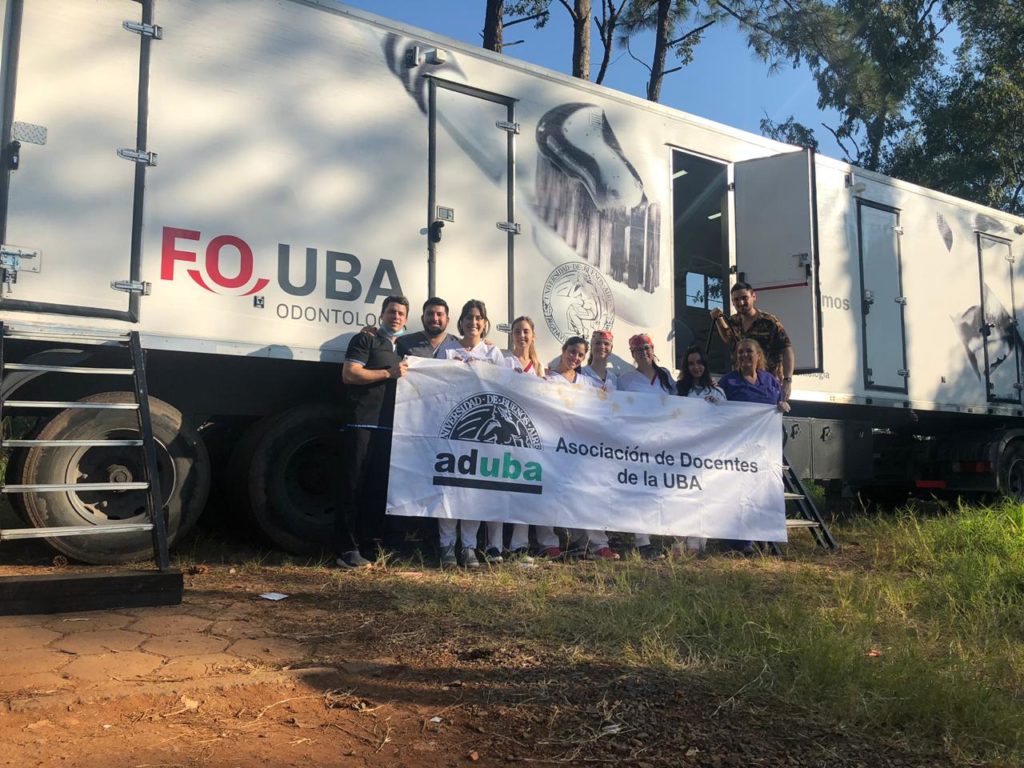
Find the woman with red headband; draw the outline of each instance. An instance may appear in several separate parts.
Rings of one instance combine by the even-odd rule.
[[[665,394],[676,395],[676,385],[670,372],[657,364],[653,342],[648,334],[636,334],[629,339],[629,347],[636,365],[635,369],[621,374],[618,378],[618,390],[623,391],[661,395]],[[645,533],[634,533],[634,542],[638,552],[643,559],[658,559],[664,556],[662,549],[652,544],[649,535]]]
[[[655,394],[676,394],[676,385],[669,371],[657,363],[652,338],[646,334],[636,334],[629,339],[630,351],[637,367],[618,376],[618,387],[619,391],[643,392]]]

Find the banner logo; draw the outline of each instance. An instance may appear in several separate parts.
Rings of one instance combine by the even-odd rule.
[[[463,400],[450,411],[442,423],[439,436],[444,439],[489,445],[542,450],[541,436],[529,415],[517,402],[506,396],[494,393],[479,393]],[[500,455],[491,450],[474,448],[462,454],[444,452],[436,454],[433,484],[509,492],[541,494],[542,467],[539,462],[518,460],[509,450]]]
[[[548,276],[543,287],[542,308],[546,324],[553,335],[562,342],[572,336],[581,336],[589,340],[594,330],[611,330],[615,317],[613,296],[608,283],[596,268],[582,262],[569,262],[556,267]]]

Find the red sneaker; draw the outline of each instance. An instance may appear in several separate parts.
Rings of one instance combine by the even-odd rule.
[[[620,560],[620,555],[614,551],[608,546],[593,551],[591,554],[594,559],[603,560]]]
[[[564,553],[559,547],[555,546],[553,547],[549,547],[543,550],[539,554],[540,558],[551,560],[561,559]]]

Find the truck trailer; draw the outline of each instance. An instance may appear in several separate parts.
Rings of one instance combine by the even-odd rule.
[[[2,348],[4,358],[60,368],[105,365],[108,349],[75,344],[75,338],[137,329],[144,347],[163,500],[172,544],[195,524],[214,486],[274,545],[296,553],[316,552],[332,527],[332,467],[345,460],[336,447],[341,362],[351,335],[374,323],[383,297],[404,293],[415,310],[429,296],[442,296],[456,309],[469,297],[486,301],[501,347],[514,317],[533,317],[543,360],[555,356],[565,338],[607,328],[621,341],[637,332],[650,332],[663,363],[677,367],[686,349],[709,338],[711,309],[729,310],[729,287],[739,279],[755,286],[759,308],[780,316],[793,341],[797,363],[785,450],[802,477],[851,485],[1024,494],[1024,410],[1021,380],[1020,218],[325,0],[3,0],[0,203],[0,322],[16,334]],[[133,482],[139,463],[122,447],[40,445],[11,448],[5,484]],[[23,493],[14,505],[32,526],[118,524],[145,514],[138,490]],[[38,440],[129,437],[139,428],[118,409],[4,409],[7,435]],[[119,379],[29,370],[4,376],[0,402],[109,403],[130,399]],[[118,562],[147,554],[147,534],[123,534],[51,540],[65,554],[88,562]],[[728,349],[716,340],[710,348],[713,370],[729,371]]]

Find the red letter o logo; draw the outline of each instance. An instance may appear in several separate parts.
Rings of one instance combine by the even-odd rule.
[[[253,275],[254,260],[252,251],[245,241],[238,237],[230,235],[220,235],[211,240],[206,250],[206,271],[213,282],[222,287],[230,289],[240,288],[248,283]],[[232,278],[226,277],[221,271],[219,262],[221,249],[226,246],[234,247],[238,251],[240,259],[238,276]]]

